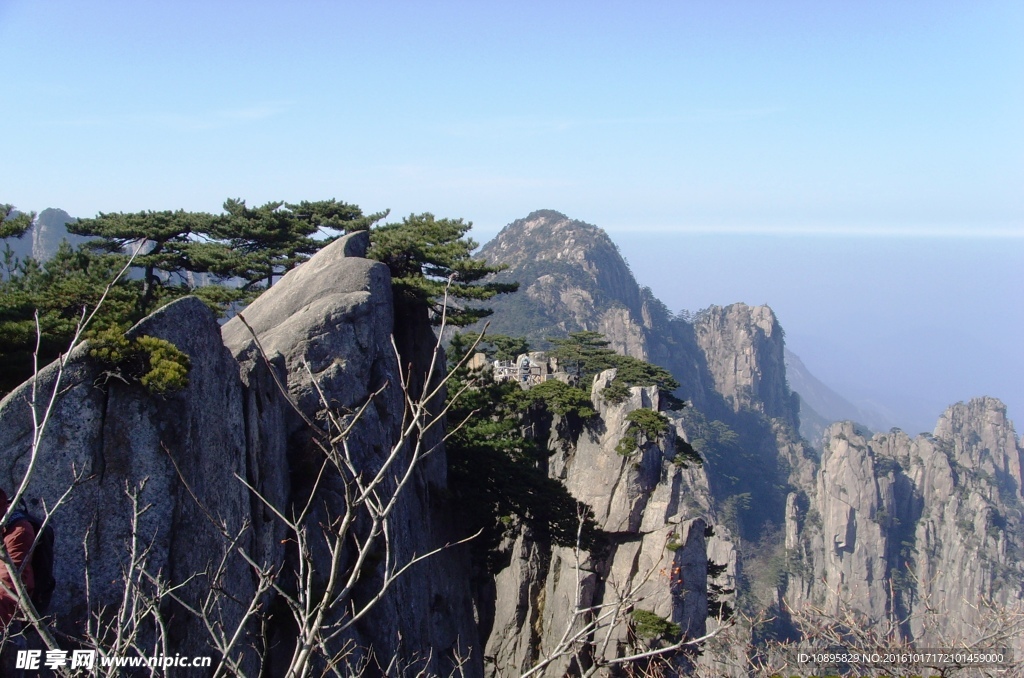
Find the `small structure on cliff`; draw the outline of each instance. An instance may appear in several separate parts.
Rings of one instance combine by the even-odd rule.
[[[492,364],[495,381],[515,381],[524,387],[527,387],[541,383],[553,377],[558,365],[541,352],[533,352],[519,355],[514,361],[508,360],[495,360]]]
[[[489,361],[485,353],[476,353],[468,365],[470,369],[490,369],[495,380],[499,382],[513,381],[526,388],[554,379],[568,381],[571,375],[568,371],[559,367],[557,359],[550,357],[545,352],[531,352],[518,355],[514,360],[501,359]]]

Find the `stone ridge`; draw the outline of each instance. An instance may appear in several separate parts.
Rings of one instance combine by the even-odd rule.
[[[951,406],[939,420],[933,435],[925,434],[912,438],[898,429],[870,436],[850,422],[832,424],[826,433],[826,444],[815,486],[805,488],[805,495],[791,494],[787,503],[786,547],[792,568],[784,596],[795,611],[809,606],[862,614],[867,626],[882,634],[892,618],[903,619],[897,633],[923,648],[943,642],[968,647],[984,635],[1009,628],[999,620],[1000,611],[1020,610],[1024,600],[1024,501],[1021,491],[1023,450],[1002,402],[993,398],[980,398]],[[1014,648],[1019,658],[1024,650],[1024,639],[1017,633],[998,641]]]
[[[502,276],[522,281],[522,291],[496,303],[493,330],[515,335],[552,336],[586,328],[604,332],[617,350],[667,367],[683,385],[679,392],[710,420],[720,419],[740,433],[746,462],[731,467],[727,458],[707,468],[711,488],[728,485],[731,475],[744,476],[747,487],[755,480],[745,465],[757,462],[757,473],[785,469],[768,484],[781,490],[778,498],[766,490],[755,509],[773,524],[785,524],[786,582],[774,592],[794,606],[813,606],[839,614],[853,610],[880,625],[899,615],[906,618],[899,632],[927,647],[945,637],[965,637],[972,626],[982,625],[980,596],[992,594],[997,604],[1019,604],[1024,568],[1024,512],[1021,498],[1021,449],[1000,402],[989,398],[953,406],[940,420],[934,435],[913,439],[899,431],[873,436],[850,423],[828,425],[821,457],[798,438],[799,400],[787,383],[784,334],[771,308],[739,304],[705,309],[689,322],[673,317],[642,291],[630,275],[607,275],[600,268],[629,272],[604,231],[545,210],[513,223],[481,251],[493,262],[511,266]],[[602,483],[592,479],[574,487],[599,508],[609,501],[592,495]],[[943,609],[941,617],[924,618],[923,609]]]

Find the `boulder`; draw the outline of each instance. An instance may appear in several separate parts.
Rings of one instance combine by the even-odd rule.
[[[329,428],[324,414],[328,409],[346,426],[360,413],[346,440],[355,465],[365,476],[377,471],[396,447],[401,449],[384,491],[394,491],[394,477],[405,470],[411,448],[402,444],[404,402],[403,375],[392,337],[397,328],[416,336],[418,344],[430,349],[436,341],[429,326],[396,328],[389,271],[383,264],[358,257],[366,252],[367,234],[359,231],[339,239],[287,275],[223,327],[224,341],[236,359],[252,396],[265,399],[264,409],[276,417],[254,431],[257,440],[272,439],[282,428],[287,432],[292,499],[302,504],[309,497],[324,455],[311,441],[313,430]],[[373,655],[353,655],[384,666],[393,656],[410,666],[448,675],[457,657],[470,657],[466,675],[478,675],[483,659],[469,649],[476,635],[468,583],[470,574],[467,549],[443,551],[402,577],[347,638],[358,648],[373,648]],[[444,499],[447,482],[443,445],[439,430],[423,440],[424,455],[396,505],[389,529],[390,564],[402,563],[456,540],[455,520]],[[345,510],[346,484],[340,475],[329,472],[322,482],[309,525],[315,535]],[[355,597],[366,601],[380,584],[380,558],[373,559],[378,564]],[[425,372],[431,349],[422,355],[401,357],[412,369]],[[323,540],[313,542],[315,562],[327,562],[329,555]],[[281,385],[268,393],[270,383]]]

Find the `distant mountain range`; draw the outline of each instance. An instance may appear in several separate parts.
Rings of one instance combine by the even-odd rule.
[[[694,314],[674,315],[646,289],[639,286],[611,239],[599,229],[546,209],[511,223],[481,249],[480,257],[508,267],[498,277],[521,282],[520,292],[493,300],[492,332],[523,336],[542,348],[548,338],[579,330],[601,331],[618,351],[658,364],[672,372],[681,385],[677,394],[693,404],[682,412],[681,430],[704,451],[706,482],[714,498],[713,523],[738,536],[726,561],[747,587],[740,599],[773,613],[779,637],[798,633],[787,621],[815,609],[842,620],[840,627],[875,638],[918,643],[921,648],[954,641],[967,648],[993,637],[1019,653],[1023,648],[1018,626],[1004,623],[998,615],[1009,609],[1019,616],[1024,600],[1024,499],[1021,470],[1024,453],[1002,401],[987,396],[947,407],[932,431],[914,436],[890,428],[890,419],[872,409],[855,405],[813,376],[799,358],[785,350],[783,329],[768,306],[713,306]],[[712,675],[752,676],[718,655]],[[699,493],[694,485],[681,492],[687,497]],[[580,489],[591,492],[596,480]]]
[[[683,384],[684,395],[707,407],[710,394],[698,386],[709,378],[698,367],[708,359],[698,348],[695,327],[704,319],[673,316],[648,288],[640,287],[612,239],[598,227],[575,220],[553,210],[540,210],[510,224],[480,249],[480,257],[509,268],[496,276],[503,281],[520,281],[520,292],[495,299],[487,304],[496,311],[490,321],[490,332],[524,336],[538,349],[547,345],[547,337],[558,337],[583,329],[603,332],[617,350],[660,365],[674,372]],[[800,398],[800,434],[817,446],[827,426],[834,421],[851,420],[873,431],[885,431],[893,426],[891,420],[878,411],[855,405],[813,375],[793,352],[784,350],[785,369],[779,375]]]

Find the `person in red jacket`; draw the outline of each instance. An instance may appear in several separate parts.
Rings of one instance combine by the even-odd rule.
[[[34,589],[34,577],[31,562],[25,562],[35,540],[35,532],[30,522],[22,516],[3,526],[3,541],[16,573],[21,568],[21,579],[29,595]],[[4,563],[0,561],[0,581],[3,585],[0,589],[0,629],[6,629],[20,607],[17,598],[11,572]],[[0,488],[0,515],[6,514],[9,503],[6,493]]]

